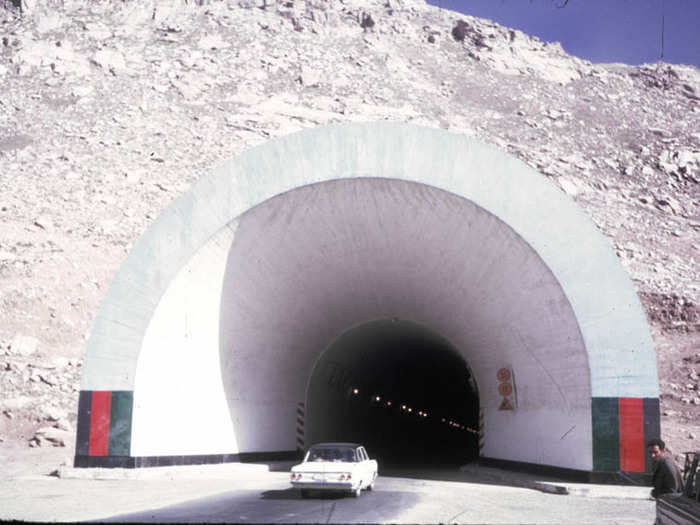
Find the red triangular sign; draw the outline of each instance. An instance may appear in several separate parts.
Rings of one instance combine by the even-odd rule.
[[[509,399],[504,397],[500,405],[499,410],[513,410],[513,407],[509,400]]]

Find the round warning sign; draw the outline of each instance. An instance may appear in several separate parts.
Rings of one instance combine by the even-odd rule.
[[[512,385],[508,382],[504,383],[500,383],[498,387],[499,394],[502,396],[509,396],[512,394],[513,388],[512,390]]]
[[[509,369],[507,368],[500,368],[497,373],[497,377],[499,381],[506,382],[510,380],[511,378],[511,373]]]

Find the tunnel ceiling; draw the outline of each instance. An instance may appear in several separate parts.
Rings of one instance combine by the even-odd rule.
[[[284,194],[255,207],[240,218],[227,263],[222,302],[222,336],[223,358],[232,386],[245,383],[251,372],[236,362],[257,358],[256,369],[263,378],[284,370],[304,384],[320,350],[348,328],[370,320],[396,318],[424,324],[450,341],[470,364],[478,381],[486,381],[491,369],[516,363],[519,369],[538,379],[521,387],[520,402],[570,406],[591,400],[587,356],[574,314],[555,277],[535,252],[506,224],[465,199],[431,187],[409,182],[370,178],[334,181],[307,186]],[[251,384],[239,397],[259,398],[261,393]],[[274,397],[275,392],[265,385],[266,395]],[[289,394],[282,388],[277,395],[283,397]]]

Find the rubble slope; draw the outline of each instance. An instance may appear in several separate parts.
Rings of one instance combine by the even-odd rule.
[[[391,120],[410,122],[478,137],[526,161],[581,205],[608,239],[633,280],[648,317],[657,350],[662,394],[662,434],[676,453],[698,447],[700,398],[697,370],[700,363],[699,273],[700,227],[700,71],[693,67],[660,63],[637,66],[591,63],[566,54],[561,47],[489,21],[425,5],[422,0],[133,0],[129,1],[11,0],[0,7],[0,281],[0,439],[57,445],[65,441],[47,426],[69,433],[75,421],[83,345],[106,287],[134,241],[166,205],[218,163],[271,138],[333,122]]]

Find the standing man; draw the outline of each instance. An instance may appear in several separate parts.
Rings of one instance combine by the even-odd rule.
[[[678,493],[682,491],[682,480],[680,471],[673,458],[671,453],[666,453],[664,441],[657,438],[649,441],[647,445],[650,457],[653,461],[653,476],[652,480],[653,488],[650,495],[655,498],[668,493]]]

